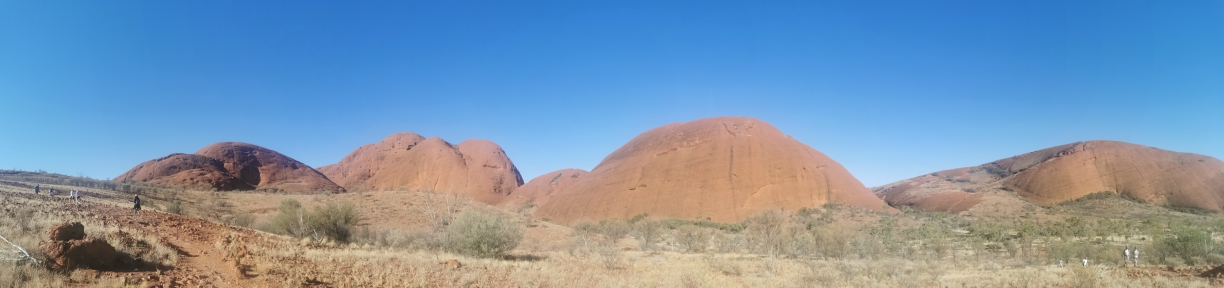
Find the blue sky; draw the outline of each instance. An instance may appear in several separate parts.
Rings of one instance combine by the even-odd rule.
[[[0,168],[45,171],[110,179],[141,162],[176,152],[190,153],[217,141],[242,141],[274,149],[315,167],[334,163],[360,145],[376,142],[392,133],[409,131],[457,143],[473,137],[499,142],[527,179],[561,168],[592,169],[602,158],[641,132],[665,124],[723,115],[748,116],[764,120],[843,164],[866,185],[873,186],[939,170],[976,165],[1030,151],[1081,140],[1111,139],[1224,159],[1224,1],[770,1],[580,1],[497,3],[451,1],[334,3],[222,1],[0,1]]]

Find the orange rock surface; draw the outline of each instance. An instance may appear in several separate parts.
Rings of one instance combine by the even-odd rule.
[[[503,150],[495,143],[484,140],[468,140],[457,145],[453,145],[439,138],[425,138],[414,133],[396,133],[377,143],[365,145],[348,154],[337,164],[322,166],[319,170],[341,186],[351,189],[374,190],[378,189],[387,190],[399,189],[448,193],[457,193],[482,202],[493,204],[498,203],[523,183],[521,175]]]
[[[233,142],[222,142],[207,146],[193,154],[174,154],[142,163],[116,178],[117,181],[134,181],[195,188],[214,188],[220,191],[270,189],[292,192],[311,192],[320,191],[343,192],[343,189],[309,166],[277,152],[252,144]]]
[[[514,190],[503,202],[501,206],[514,207],[530,204],[534,204],[538,206],[547,204],[553,195],[570,187],[590,172],[579,169],[563,169],[541,175]]]
[[[875,192],[892,205],[905,205],[927,210],[922,207],[947,207],[950,203],[927,203],[951,201],[947,196],[931,197],[945,192],[980,191],[987,189],[1006,189],[1038,205],[1051,205],[1080,198],[1092,193],[1110,191],[1152,204],[1200,208],[1224,212],[1224,162],[1214,158],[1196,154],[1176,152],[1116,141],[1086,141],[1057,146],[1008,158],[977,166],[943,171],[917,177],[875,188]]]
[[[878,210],[892,210],[839,164],[818,151],[783,134],[770,124],[756,119],[740,117],[720,117],[666,125],[641,134],[608,156],[588,174],[580,176],[577,182],[553,194],[536,212],[535,216],[561,222],[615,218],[626,219],[642,213],[657,217],[685,219],[699,218],[722,222],[740,221],[761,210],[779,208],[793,211],[806,207],[818,207],[826,203],[850,204]]]

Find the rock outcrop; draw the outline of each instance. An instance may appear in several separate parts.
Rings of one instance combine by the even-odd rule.
[[[429,191],[443,193],[456,193],[486,203],[497,204],[523,183],[521,175],[504,151],[495,143],[484,140],[469,140],[453,145],[439,138],[426,138],[414,133],[396,133],[379,142],[362,146],[349,154],[336,164],[319,167],[320,171],[340,185],[351,190],[394,190]]]
[[[525,205],[531,204],[539,206],[547,204],[551,198],[553,194],[566,190],[576,183],[589,172],[581,169],[563,169],[541,175],[514,190],[503,202],[501,205],[507,207],[519,207]]]
[[[1051,205],[1079,198],[1096,192],[1112,192],[1151,204],[1199,208],[1224,212],[1224,162],[1204,155],[1176,152],[1116,141],[1086,141],[1057,146],[1012,157],[977,166],[937,172],[874,188],[875,192],[892,205],[912,206],[918,209],[942,211],[942,208],[931,209],[927,207],[958,207],[953,212],[971,207],[973,196],[962,195],[991,190],[1013,191],[1017,195],[1037,205]]]
[[[207,146],[193,154],[174,154],[142,163],[114,179],[118,181],[132,181],[201,189],[216,189],[220,191],[265,189],[292,192],[315,192],[319,191],[344,192],[343,188],[326,178],[323,174],[300,162],[275,151],[251,144],[234,142],[222,142]]]
[[[586,219],[596,221],[609,218],[626,219],[644,213],[656,217],[686,219],[708,219],[721,222],[740,221],[762,210],[778,208],[793,211],[807,207],[818,207],[828,203],[846,204],[878,210],[892,210],[839,164],[820,152],[783,134],[770,124],[756,119],[740,117],[720,117],[666,125],[641,134],[608,156],[596,167],[568,187],[552,193],[550,199],[539,207],[534,216],[564,223]]]
[[[105,270],[112,269],[115,265],[118,254],[113,246],[101,239],[86,238],[82,224],[74,222],[60,224],[52,227],[49,232],[50,240],[39,242],[39,250],[46,255],[48,267],[55,270],[68,270],[82,268],[87,268],[97,270]]]

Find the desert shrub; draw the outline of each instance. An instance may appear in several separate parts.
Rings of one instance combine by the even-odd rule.
[[[704,259],[707,264],[715,271],[727,276],[740,276],[744,274],[744,267],[738,263],[731,260],[710,255],[707,255]]]
[[[620,267],[623,258],[622,251],[616,246],[614,242],[607,239],[594,241],[594,247],[590,250],[600,264],[606,268],[611,270]]]
[[[1203,257],[1207,256],[1209,248],[1211,244],[1211,240],[1207,232],[1197,229],[1189,225],[1174,225],[1170,229],[1170,233],[1162,234],[1154,239],[1153,247],[1155,251],[1155,256],[1162,262],[1167,262],[1169,257],[1177,257],[1189,265],[1194,265],[1202,261]]]
[[[614,218],[612,219],[608,219],[600,222],[595,231],[597,233],[608,237],[610,240],[615,241],[623,238],[631,232],[631,227],[626,221]]]
[[[235,213],[232,219],[232,225],[240,227],[251,228],[254,223],[255,219],[253,214],[245,212],[239,212]]]
[[[645,251],[649,251],[653,248],[654,244],[658,242],[663,232],[663,228],[662,223],[656,220],[647,218],[645,219],[637,219],[632,226],[632,233],[638,240],[640,250]]]
[[[306,218],[308,228],[312,233],[321,234],[321,236],[340,242],[347,242],[349,241],[356,226],[360,225],[363,220],[360,213],[352,203],[343,203],[329,202],[322,206],[315,207]]]
[[[299,238],[307,236],[309,228],[306,219],[306,214],[303,210],[300,203],[293,199],[284,199],[280,204],[278,208],[278,213],[264,225],[259,228],[272,233],[287,235]]]
[[[499,255],[516,247],[523,237],[524,229],[514,221],[492,211],[487,212],[474,210],[466,210],[458,218],[448,226],[445,243],[446,249],[452,252],[473,257],[488,258]]]
[[[745,220],[748,241],[750,247],[754,252],[775,255],[781,252],[788,242],[784,234],[784,232],[787,217],[784,211],[776,209],[762,211],[752,216]]]
[[[742,233],[730,233],[719,231],[712,237],[715,251],[722,253],[733,253],[742,252],[745,246],[745,238]]]
[[[171,200],[170,200],[166,207],[166,212],[169,213],[177,214],[182,215],[185,211],[183,206],[181,200],[175,199]]]
[[[677,244],[686,252],[701,252],[705,250],[711,238],[712,234],[707,228],[699,227],[695,225],[684,225],[674,231],[674,237]]]

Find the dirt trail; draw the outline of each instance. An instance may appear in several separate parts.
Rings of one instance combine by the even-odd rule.
[[[152,211],[144,211],[138,216],[132,214],[131,210],[107,205],[82,205],[82,210],[94,214],[96,219],[108,224],[141,231],[145,234],[161,238],[179,251],[180,259],[176,266],[167,271],[141,272],[108,272],[104,274],[127,278],[130,284],[137,284],[143,281],[151,286],[208,286],[231,287],[274,286],[259,279],[250,278],[240,273],[225,251],[220,250],[213,245],[232,233],[241,235],[248,239],[258,238],[253,232],[221,225],[205,220]]]
[[[69,211],[73,217],[85,223],[87,227],[93,225],[115,226],[120,228],[137,231],[145,235],[155,237],[177,250],[179,257],[178,264],[165,270],[158,268],[145,268],[132,271],[100,271],[101,278],[118,278],[130,285],[144,285],[148,287],[275,287],[279,286],[240,271],[233,253],[225,251],[216,244],[232,237],[243,239],[244,245],[265,244],[268,236],[249,230],[227,226],[201,219],[149,210],[144,211],[138,216],[133,214],[131,209],[115,206],[113,197],[100,197],[81,203],[73,203],[61,198],[52,198],[25,193],[0,192],[7,197],[17,197],[35,200],[31,208]]]

